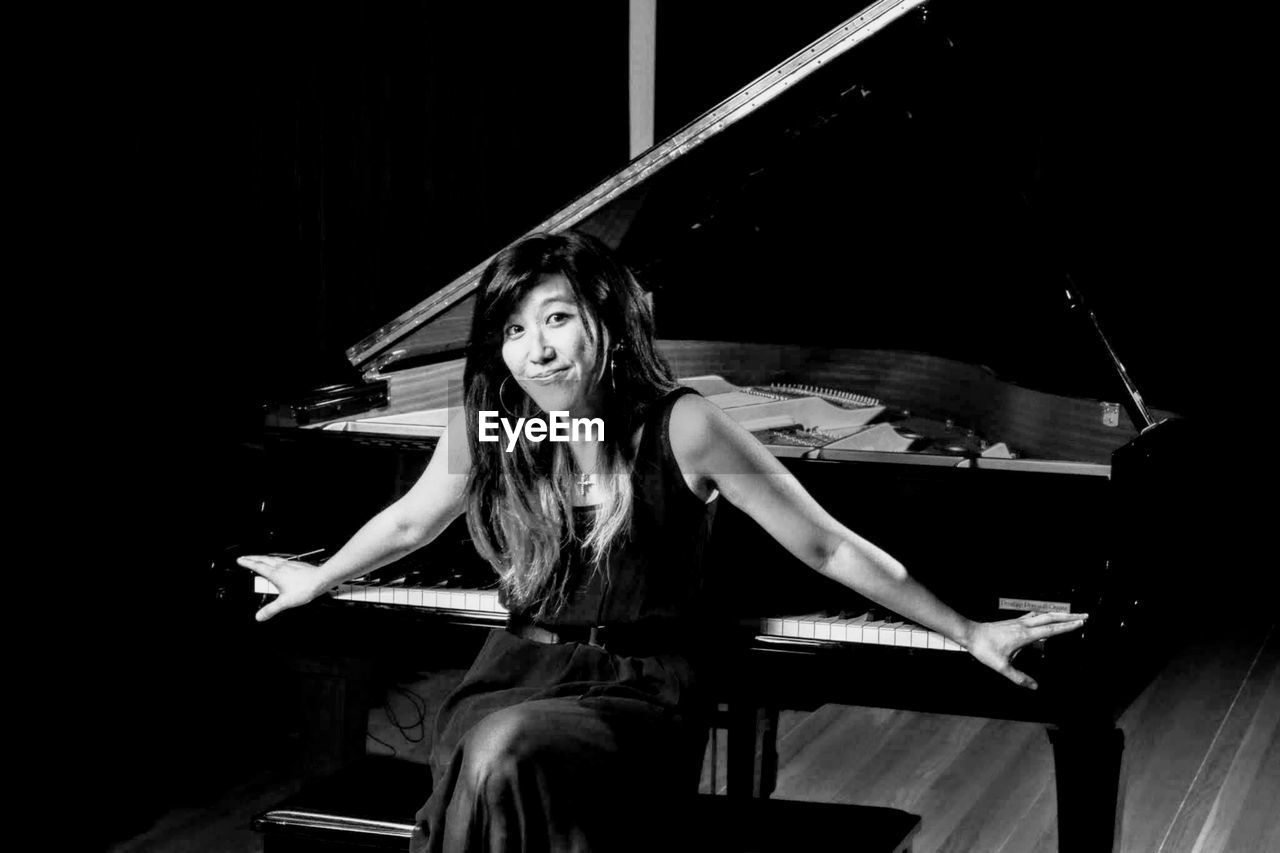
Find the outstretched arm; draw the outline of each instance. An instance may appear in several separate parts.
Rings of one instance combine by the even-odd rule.
[[[982,624],[963,617],[908,574],[906,568],[892,556],[834,519],[754,437],[713,404],[692,394],[676,401],[671,420],[671,443],[681,470],[705,489],[716,488],[730,502],[751,517],[792,554],[812,568],[892,610],[955,641],[983,663],[1020,685],[1034,689],[1036,682],[1010,664],[1011,655],[1025,644],[1081,627],[1086,614],[1032,614],[1016,619]]]
[[[336,585],[384,566],[429,543],[463,511],[469,460],[460,421],[451,418],[451,426],[442,436],[423,474],[409,492],[368,521],[322,566],[270,556],[252,555],[238,558],[239,564],[254,571],[273,583],[280,594],[257,612],[256,620],[265,621],[280,611],[308,603]]]

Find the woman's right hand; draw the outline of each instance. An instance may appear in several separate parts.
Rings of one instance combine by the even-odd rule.
[[[256,613],[255,619],[259,622],[265,621],[281,611],[303,605],[320,596],[326,588],[322,581],[320,567],[304,562],[277,557],[257,555],[247,555],[237,559],[238,564],[253,571],[272,583],[280,593]]]

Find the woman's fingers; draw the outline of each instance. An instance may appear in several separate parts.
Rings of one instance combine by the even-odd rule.
[[[982,661],[1017,685],[1032,690],[1038,689],[1038,684],[1031,676],[1013,666],[1012,659],[1021,648],[1050,637],[1076,630],[1085,624],[1089,614],[1029,613],[1019,618],[983,624],[975,642],[970,651]]]
[[[1085,620],[1077,618],[1073,621],[1056,622],[1052,624],[1043,625],[1036,627],[1030,627],[1027,631],[1028,641],[1032,642],[1076,630],[1080,628],[1085,624]]]
[[[248,555],[237,558],[237,563],[241,566],[249,569],[269,579],[282,562],[287,562],[279,558],[256,555]]]
[[[275,587],[276,597],[264,605],[254,616],[258,622],[266,621],[281,611],[305,604],[314,597],[311,574],[316,567],[284,557],[258,555],[245,555],[236,559],[238,564],[257,573]]]
[[[257,611],[254,618],[258,622],[264,622],[283,609],[285,609],[279,596]]]
[[[1079,620],[1084,620],[1088,618],[1088,614],[1078,613],[1059,613],[1038,612],[1026,614],[1018,619],[1024,626],[1033,627],[1060,622],[1073,622]]]
[[[1029,689],[1034,690],[1038,689],[1038,683],[1028,675],[1007,663],[999,672],[1019,686]]]

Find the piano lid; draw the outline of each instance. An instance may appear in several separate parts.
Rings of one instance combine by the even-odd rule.
[[[921,2],[877,2],[799,51],[531,230],[580,228],[615,246],[654,295],[661,339],[717,341],[887,353],[916,353],[980,367],[1012,383],[1057,395],[1119,402],[1116,377],[1091,331],[1069,312],[1065,295],[1071,247],[1056,245],[1053,235],[1063,218],[1083,214],[1062,183],[1077,168],[1061,129],[1089,118],[1089,93],[1074,88],[1082,23],[1068,25],[1060,4]],[[457,358],[466,344],[475,285],[487,259],[348,351],[351,362],[371,375],[397,362]]]
[[[808,45],[635,160],[528,232],[557,231],[578,226],[597,234],[618,249],[619,238],[635,214],[636,192],[645,193],[644,184],[671,164],[764,106],[912,9],[923,5],[925,0],[883,0],[872,5]],[[470,312],[456,306],[472,293],[491,256],[346,351],[349,359],[356,367],[366,367],[377,358],[384,362],[397,356],[388,350],[403,340],[408,346],[399,347],[415,353],[464,347]],[[423,325],[441,320],[432,341],[404,340]],[[448,320],[464,315],[466,320],[456,324]],[[462,338],[457,337],[456,329],[462,328]],[[441,317],[451,311],[456,317]]]

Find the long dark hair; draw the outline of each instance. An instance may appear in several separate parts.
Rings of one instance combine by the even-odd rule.
[[[580,545],[594,572],[603,569],[610,546],[629,532],[632,498],[631,473],[634,467],[633,434],[649,405],[677,386],[671,370],[655,348],[653,316],[645,294],[632,274],[601,241],[588,235],[571,232],[530,235],[500,252],[484,271],[479,282],[464,377],[467,441],[472,462],[467,485],[466,521],[478,551],[498,571],[510,608],[543,617],[553,614],[566,603],[569,573],[557,570],[575,535],[571,490],[576,474],[572,454],[563,443],[531,442],[521,436],[511,453],[500,443],[478,441],[478,411],[500,411],[512,417],[529,417],[539,410],[515,382],[504,383],[511,375],[502,357],[504,323],[526,294],[546,275],[563,275],[576,301],[591,321],[585,324],[596,355],[598,389],[602,390],[605,437],[600,448],[596,473],[611,478],[615,486],[596,514]]]

